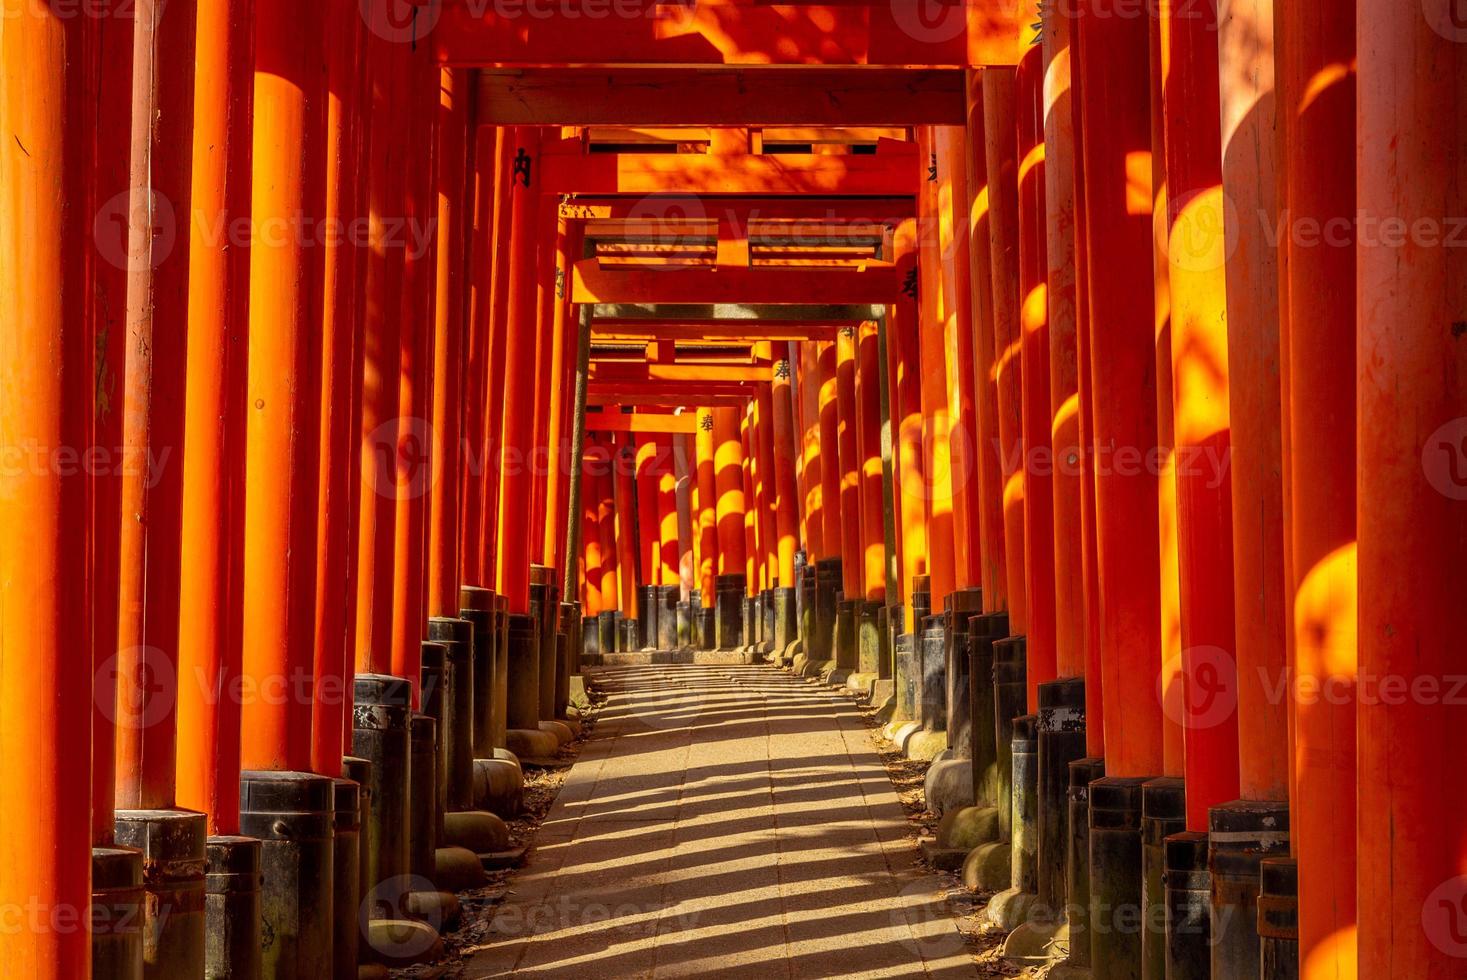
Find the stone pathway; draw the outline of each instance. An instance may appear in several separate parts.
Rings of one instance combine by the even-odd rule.
[[[854,705],[845,698],[764,667],[655,666],[602,669],[596,675],[610,697],[540,832],[527,866],[509,881],[510,893],[494,918],[500,941],[471,958],[464,976],[603,978],[716,976],[760,978],[975,976],[975,968],[936,881],[918,871],[902,809]]]

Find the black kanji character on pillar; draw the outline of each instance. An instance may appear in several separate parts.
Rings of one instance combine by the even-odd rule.
[[[557,267],[555,271],[555,291],[557,299],[565,299],[565,270],[561,268]]]
[[[531,187],[531,159],[525,148],[519,147],[513,163],[512,180],[519,179],[526,188]]]
[[[774,367],[774,375],[776,379],[785,380],[790,377],[790,365],[788,360],[779,360]]]
[[[930,183],[938,180],[938,176],[937,155],[935,151],[930,154],[927,179]]]
[[[918,279],[916,267],[906,271],[901,289],[903,294],[915,301],[918,297]]]
[[[701,430],[706,432],[712,430],[714,426],[714,421],[711,412],[704,412],[699,415],[698,423]]]

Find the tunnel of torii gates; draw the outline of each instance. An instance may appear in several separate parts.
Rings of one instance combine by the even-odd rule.
[[[496,4],[257,0],[3,0],[0,52],[0,977],[351,977],[402,954],[504,855],[524,773],[574,734],[585,666],[765,662],[870,697],[905,753],[928,759],[927,804],[944,815],[928,857],[961,870],[1019,951],[1067,930],[1065,970],[1107,977],[1467,977],[1467,708],[1463,708],[1467,500],[1467,26],[1447,0],[1148,5],[951,3]]]

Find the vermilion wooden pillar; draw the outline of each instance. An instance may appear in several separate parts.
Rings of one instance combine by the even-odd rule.
[[[235,685],[241,671],[241,566],[243,513],[246,334],[248,326],[249,251],[245,244],[209,236],[205,227],[195,222],[190,230],[188,379],[183,451],[182,562],[189,572],[180,578],[178,726],[186,735],[177,744],[177,805],[207,813],[210,834],[235,834],[239,826],[239,700],[214,695]],[[224,216],[225,226],[250,212],[253,31],[252,0],[232,0],[200,8],[197,25],[191,205],[197,214]],[[340,673],[341,649],[337,645],[337,669]]]
[[[765,384],[757,396],[749,400],[748,410],[749,426],[749,465],[751,485],[753,492],[751,512],[754,517],[754,528],[757,547],[754,559],[759,578],[753,591],[760,592],[770,587],[777,562],[773,533],[772,490],[772,443],[769,418],[772,408],[769,402],[768,388]]]
[[[639,436],[636,448],[636,521],[639,559],[641,572],[639,586],[659,585],[660,560],[659,547],[660,524],[658,513],[659,480],[656,468],[658,449],[652,436]]]
[[[362,106],[370,115],[364,200],[369,224],[365,281],[360,438],[361,468],[357,543],[356,672],[391,674],[396,475],[399,414],[399,371],[403,250],[388,239],[388,223],[400,219],[404,209],[403,175],[405,146],[399,131],[399,99],[404,87],[398,46],[372,33],[367,38],[368,90]]]
[[[922,417],[922,458],[926,492],[927,568],[933,610],[941,610],[955,583],[954,564],[955,520],[953,512],[953,479],[950,453],[951,413],[948,406],[947,369],[942,313],[942,278],[937,179],[938,157],[932,126],[918,128],[919,151],[925,176],[917,197],[919,217],[917,299],[920,343],[919,352]]]
[[[1436,0],[1418,7],[1363,0],[1357,5],[1358,87],[1356,155],[1359,214],[1357,304],[1359,668],[1361,687],[1358,709],[1359,976],[1450,976],[1461,973],[1464,953],[1463,898],[1467,881],[1467,826],[1460,818],[1467,784],[1459,777],[1467,716],[1462,697],[1438,696],[1423,684],[1441,677],[1443,692],[1461,683],[1467,610],[1455,585],[1467,571],[1467,422],[1462,418],[1467,401],[1467,249],[1461,248],[1467,203],[1461,177],[1467,164],[1467,59],[1461,8]],[[1402,683],[1413,693],[1394,697]]]
[[[1069,111],[1075,147],[1072,157],[1074,206],[1076,357],[1078,366],[1077,393],[1079,405],[1078,437],[1080,448],[1080,570],[1083,607],[1083,638],[1086,678],[1086,756],[1098,759],[1104,758],[1104,705],[1102,661],[1100,651],[1100,582],[1098,563],[1095,448],[1091,340],[1092,324],[1089,295],[1089,261],[1083,152],[1086,118],[1082,110],[1084,85],[1080,70],[1083,14],[1076,10],[1061,13],[1068,36]]]
[[[884,523],[884,496],[881,442],[880,360],[878,324],[866,321],[859,329],[857,340],[856,387],[856,425],[859,489],[861,568],[861,599],[884,603],[886,596],[886,547]]]
[[[713,409],[699,408],[697,414],[697,431],[695,437],[695,481],[694,488],[695,532],[699,538],[697,583],[705,607],[711,607],[716,595],[715,582],[718,560],[718,538],[716,471]]]
[[[409,55],[404,85],[396,95],[404,103],[410,141],[407,162],[405,204],[406,229],[403,293],[400,304],[398,419],[395,461],[395,529],[392,630],[392,674],[411,679],[416,707],[421,673],[421,646],[426,630],[425,610],[427,507],[439,464],[432,456],[432,437],[428,420],[432,413],[431,388],[436,260],[434,225],[437,215],[432,152],[440,84],[438,67],[424,45]]]
[[[889,307],[888,334],[895,377],[891,390],[891,414],[897,439],[896,478],[901,546],[901,598],[906,610],[906,633],[921,629],[911,602],[915,577],[926,573],[929,537],[927,517],[922,400],[921,363],[918,352],[920,331],[918,303],[919,283],[917,244],[918,225],[914,219],[899,224],[894,235],[894,259],[902,284],[902,296]]]
[[[841,328],[836,344],[837,450],[841,523],[841,545],[843,589],[846,599],[855,599],[862,595],[864,556],[862,537],[860,486],[861,463],[856,429],[857,419],[856,388],[856,346],[855,327]]]
[[[1280,205],[1277,190],[1278,151],[1274,105],[1274,0],[1236,0],[1227,4],[1219,28],[1223,190],[1230,206],[1253,218],[1230,226],[1225,269],[1229,377],[1234,585],[1238,687],[1240,792],[1243,800],[1289,800],[1289,754],[1278,749],[1289,742],[1288,699],[1276,695],[1278,680],[1286,676],[1286,605],[1277,599],[1285,592],[1279,336],[1278,240],[1274,239]]]
[[[1077,146],[1073,112],[1071,18],[1062,11],[1048,18],[1042,44],[1041,126],[1045,147],[1044,173],[1045,267],[1049,345],[1049,405],[1051,433],[1055,642],[1056,672],[1060,678],[1086,674],[1084,567],[1082,540],[1082,461],[1079,342],[1076,300],[1079,244],[1076,239],[1076,209],[1075,190]]]
[[[8,135],[0,152],[0,300],[5,325],[0,337],[0,443],[33,447],[32,463],[0,470],[0,520],[7,542],[0,554],[0,646],[0,747],[12,763],[0,783],[0,899],[20,919],[5,937],[4,971],[10,976],[54,980],[90,976],[91,933],[83,920],[53,924],[49,914],[33,925],[23,922],[26,908],[86,910],[90,906],[90,776],[92,699],[89,632],[85,629],[88,502],[86,476],[53,464],[59,452],[86,446],[92,402],[91,333],[86,316],[83,250],[91,219],[70,203],[84,200],[92,135],[84,126],[86,20],[57,6],[5,0],[0,38],[0,125]]]
[[[144,1],[134,12],[134,64],[127,306],[127,334],[122,399],[122,450],[126,459],[149,461],[149,465],[124,467],[121,483],[120,546],[117,653],[116,802],[121,809],[169,808],[174,804],[176,761],[176,701],[161,693],[177,684],[183,500],[182,466],[166,464],[183,449],[187,355],[189,248],[180,242],[170,249],[154,227],[166,225],[165,207],[190,214],[196,4],[189,0],[165,6]]]
[[[969,71],[966,92],[967,132],[965,155],[969,249],[968,286],[973,317],[974,435],[973,466],[977,489],[976,506],[973,511],[980,527],[981,551],[975,583],[983,589],[984,611],[992,612],[1008,608],[1003,501],[1003,466],[999,443],[997,386],[994,344],[994,310],[990,229],[993,198],[988,182],[983,94],[985,72]]]
[[[753,407],[749,402],[741,414],[740,425],[740,438],[742,455],[741,476],[746,507],[743,513],[746,595],[753,597],[759,590],[759,581],[761,573],[761,548],[758,532],[758,503],[755,485],[754,466],[754,448],[751,444],[751,418]]]
[[[1042,111],[1043,71],[1041,48],[1034,47],[1025,53],[1016,71],[1016,117],[1018,140],[1020,351],[1023,456],[1021,462],[1024,485],[1024,544],[1027,610],[1027,680],[1030,712],[1037,711],[1038,686],[1056,677],[1056,620],[1052,429],[1049,392],[1050,372],[1045,215],[1045,171]]]
[[[996,388],[998,451],[1001,455],[1003,480],[1002,498],[1008,609],[1011,634],[1024,635],[1028,622],[1024,565],[1024,485],[1022,428],[1022,378],[1020,367],[1018,185],[1017,132],[1015,117],[1015,71],[1007,68],[985,69],[982,88],[987,183],[993,315],[993,375]]]
[[[613,480],[615,533],[618,557],[618,576],[621,610],[626,618],[633,619],[637,614],[636,596],[639,580],[635,514],[636,502],[635,475],[635,454],[624,435],[613,435]]]
[[[779,489],[777,468],[780,451],[776,427],[775,391],[772,378],[770,383],[760,385],[754,400],[755,417],[758,423],[759,463],[759,475],[762,494],[762,517],[761,532],[765,570],[765,589],[788,584],[780,578],[780,558]],[[756,356],[765,361],[772,362],[772,343],[761,342],[755,346]],[[792,545],[789,552],[792,575],[793,551]],[[784,393],[787,401],[787,389]]]
[[[1345,980],[1356,976],[1356,675],[1358,667],[1356,541],[1356,360],[1351,327],[1356,321],[1354,233],[1315,243],[1282,239],[1282,341],[1285,352],[1285,474],[1292,486],[1283,521],[1291,555],[1287,619],[1292,631],[1293,676],[1297,691],[1329,689],[1331,698],[1294,697],[1294,790],[1291,795],[1290,838],[1298,863],[1300,975],[1308,980]],[[1355,61],[1356,37],[1354,11],[1285,3],[1277,9],[1278,46],[1277,85],[1280,124],[1285,145],[1279,188],[1294,223],[1352,229],[1356,205],[1355,130],[1355,76],[1341,68]]]
[[[617,547],[614,480],[615,453],[611,446],[598,443],[597,448],[603,451],[595,458],[596,478],[594,483],[599,541],[601,552],[601,581],[599,587],[601,593],[603,611],[609,611],[620,608],[621,587],[620,582],[621,569],[620,558]]]
[[[512,216],[510,232],[505,354],[503,431],[500,457],[497,546],[495,550],[497,591],[507,597],[510,613],[525,614],[529,612],[529,572],[532,529],[530,519],[535,398],[535,351],[539,341],[535,298],[536,272],[534,230],[540,132],[532,127],[516,127],[513,132],[513,151],[508,178],[511,184]]]
[[[312,319],[312,299],[320,283],[302,238],[256,236],[250,247],[250,322],[247,400],[243,637],[244,674],[261,686],[284,684],[292,692],[298,679],[312,675],[314,635],[318,395],[310,369],[310,343],[319,326]],[[252,215],[255,228],[278,227],[305,212],[310,198],[310,162],[324,150],[319,131],[325,115],[312,112],[313,57],[319,50],[320,30],[303,25],[301,10],[283,0],[256,0]],[[242,769],[308,771],[311,764],[311,699],[289,696],[246,699],[242,709]]]
[[[437,475],[432,484],[428,547],[427,615],[456,617],[459,611],[461,514],[468,509],[461,498],[464,438],[463,415],[464,342],[468,332],[465,316],[464,258],[470,243],[466,221],[471,215],[465,165],[472,97],[467,71],[446,67],[440,70],[436,156],[436,205],[438,245],[436,255],[432,399],[432,461]]]
[[[819,381],[819,447],[822,535],[826,550],[826,557],[846,558],[841,505],[839,442],[839,422],[837,368],[837,346],[835,342],[821,342],[818,348],[817,373]]]
[[[949,431],[948,444],[953,514],[953,587],[961,589],[979,586],[982,543],[978,498],[976,406],[972,366],[974,359],[974,326],[971,291],[965,277],[970,269],[968,221],[967,133],[964,127],[942,126],[933,128],[933,146],[937,165],[935,230],[941,258],[937,283],[941,288],[940,305]]]
[[[318,486],[315,600],[314,671],[322,686],[312,705],[312,769],[324,775],[340,776],[347,719],[347,701],[350,679],[346,676],[344,646],[346,608],[340,585],[347,577],[350,483],[359,479],[360,448],[353,418],[353,392],[360,375],[361,351],[356,248],[345,234],[322,243],[324,268],[320,339],[320,419],[318,451],[322,464]],[[326,54],[325,215],[329,227],[349,228],[358,216],[356,156],[360,57],[364,24],[353,4],[346,0],[326,8],[331,27]]]
[[[1150,215],[1148,25],[1145,19],[1081,17],[1083,37],[1075,74],[1085,131],[1080,145],[1086,241],[1077,250],[1107,260],[1088,267],[1087,310],[1094,328],[1087,335],[1095,447],[1095,504],[1104,757],[1108,776],[1153,777],[1162,773],[1162,709],[1156,684],[1161,665],[1158,548],[1158,480],[1152,448],[1157,444],[1156,357],[1154,343],[1152,244]],[[1114,191],[1134,186],[1137,199]]]
[[[718,575],[745,573],[745,557],[744,520],[745,500],[743,484],[743,451],[739,436],[740,411],[733,408],[716,408],[711,411],[714,424],[713,439],[716,447],[715,474],[718,559]]]
[[[1177,477],[1188,829],[1206,830],[1208,808],[1237,798],[1239,785],[1230,485],[1225,466],[1230,443],[1229,386],[1224,266],[1226,261],[1226,206],[1221,184],[1217,24],[1212,3],[1189,9],[1165,6],[1158,23],[1170,58],[1163,97],[1170,222],[1168,234],[1172,316],[1172,348],[1175,440],[1179,461]]]
[[[1172,338],[1168,231],[1170,218],[1166,174],[1164,93],[1163,84],[1169,59],[1163,45],[1158,23],[1153,22],[1149,31],[1152,183],[1153,303],[1154,311],[1158,449],[1163,463],[1158,472],[1158,514],[1162,675],[1160,685],[1163,707],[1174,707],[1163,711],[1163,775],[1175,777],[1185,776],[1185,744],[1182,705],[1182,643],[1174,411],[1172,376]]]
[[[772,368],[771,393],[771,423],[773,442],[774,494],[777,540],[777,586],[790,589],[795,586],[795,556],[800,544],[799,510],[797,500],[795,464],[799,457],[795,435],[792,364],[786,355],[787,345],[779,345],[774,348],[777,357]]]
[[[604,607],[602,589],[604,581],[605,555],[601,544],[598,515],[600,495],[597,491],[599,481],[597,473],[600,462],[590,452],[582,463],[582,476],[588,491],[583,495],[581,521],[582,521],[583,567],[581,576],[583,612],[585,616],[598,616]],[[592,443],[586,447],[590,450],[595,448]]]
[[[486,520],[487,498],[490,487],[498,482],[489,478],[498,456],[491,456],[489,377],[494,315],[495,249],[494,231],[501,173],[497,149],[502,131],[497,127],[473,125],[469,137],[472,168],[466,178],[472,206],[467,264],[465,311],[468,329],[463,353],[462,410],[463,437],[461,575],[464,584],[483,587],[487,581],[492,585],[493,569],[484,544],[494,520]],[[492,436],[497,447],[497,428]]]
[[[675,470],[673,455],[674,450],[670,438],[664,437],[656,444],[658,464],[655,472],[658,555],[659,564],[658,585],[671,586],[680,584],[680,542],[677,500],[677,476]]]
[[[798,354],[796,365],[798,372],[798,403],[802,440],[800,474],[802,499],[801,518],[803,538],[810,563],[827,556],[823,534],[823,492],[820,453],[820,385],[818,373],[818,350],[815,342],[805,341],[793,345]]]
[[[94,844],[107,844],[114,840],[115,714],[120,548],[121,466],[92,476],[91,589],[93,718],[92,737],[92,807]],[[109,448],[121,446],[123,374],[127,341],[126,317],[128,229],[125,210],[113,215],[105,239],[93,228],[97,248],[89,251],[90,276],[94,284],[89,314],[95,338],[94,363],[96,390],[91,438],[94,445]],[[104,16],[91,21],[88,43],[98,45],[95,118],[83,124],[96,130],[93,167],[86,210],[95,214],[104,203],[128,202],[131,129],[133,29],[132,17]],[[130,0],[114,0],[108,14]]]
[[[558,258],[564,246],[564,224],[558,216],[558,201],[549,195],[536,193],[534,207],[535,218],[532,252],[535,257],[535,330],[538,341],[535,353],[533,427],[529,464],[532,495],[530,518],[533,530],[531,538],[531,563],[553,565],[554,544],[547,555],[544,538],[556,535],[541,533],[540,528],[547,528],[548,457],[551,445],[553,413],[558,411],[557,370],[564,351],[562,340],[556,350],[559,331],[556,277]]]
[[[557,566],[557,553],[563,546],[565,537],[563,492],[568,483],[566,477],[569,462],[570,418],[575,406],[573,386],[566,384],[566,368],[574,365],[579,334],[577,319],[572,315],[567,290],[571,267],[579,253],[580,223],[572,227],[561,218],[555,225],[553,281],[551,291],[552,315],[549,325],[550,373],[548,416],[546,420],[545,503],[544,537],[542,551],[544,565]]]
[[[521,183],[515,172],[516,145],[513,128],[500,128],[494,146],[494,200],[490,246],[492,251],[486,331],[485,376],[486,404],[484,422],[484,489],[481,501],[481,536],[479,544],[485,585],[503,593],[498,582],[498,559],[501,495],[503,484],[501,465],[506,439],[506,391],[508,342],[510,333],[510,296],[513,283],[511,257],[513,214],[512,194]]]

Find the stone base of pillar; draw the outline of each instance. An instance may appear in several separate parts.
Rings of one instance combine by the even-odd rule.
[[[1134,926],[1119,929],[1120,919],[1143,907],[1143,856],[1141,827],[1144,777],[1106,777],[1091,782],[1089,789],[1090,941],[1092,970],[1096,977],[1140,977],[1143,945],[1141,931]]]
[[[663,585],[655,587],[655,597],[657,604],[657,619],[656,648],[661,651],[676,651],[680,645],[678,631],[678,601],[681,588],[677,585]]]
[[[1185,831],[1185,782],[1180,777],[1160,777],[1147,781],[1142,788],[1141,838],[1142,842],[1142,920],[1147,926],[1142,933],[1142,957],[1141,976],[1161,979],[1165,978],[1166,942],[1164,923],[1165,913],[1165,838]]]
[[[115,815],[115,840],[118,845],[141,851],[146,902],[143,922],[145,975],[150,977],[201,976],[205,959],[204,870],[208,819],[200,812],[172,809],[149,810],[118,810]]]
[[[253,837],[221,836],[207,838],[205,865],[205,977],[256,977],[260,975],[261,933],[261,842]],[[353,853],[346,855],[344,870],[333,869],[337,886],[333,954],[336,967],[335,979],[348,976],[342,969],[343,956],[350,956],[351,977],[355,978],[357,921],[355,915],[360,893],[359,861],[360,847],[356,833],[348,837]],[[349,925],[350,939],[344,935],[343,924]],[[348,890],[344,899],[341,887],[344,883]],[[94,976],[112,976],[94,970]],[[360,824],[360,809],[355,817]]]
[[[991,923],[1005,930],[1014,930],[1026,919],[1037,898],[1038,876],[1038,796],[1037,717],[1032,714],[1013,718],[1011,748],[1013,772],[1011,859],[1010,887],[994,896],[988,907],[987,914]]]
[[[1269,980],[1297,980],[1300,974],[1298,928],[1298,881],[1296,860],[1285,857],[1270,857],[1260,861],[1260,889],[1258,909],[1258,929],[1260,937],[1260,977]]]
[[[445,647],[444,696],[444,712],[439,729],[441,749],[444,758],[442,771],[444,783],[440,791],[448,811],[467,809],[472,803],[473,723],[475,705],[474,638],[472,623],[462,618],[433,617],[429,621],[429,638]]]
[[[1258,930],[1259,865],[1264,857],[1288,856],[1289,810],[1286,802],[1237,800],[1209,810],[1209,868],[1212,884],[1212,976],[1259,976],[1260,944]]]
[[[334,896],[334,785],[331,779],[312,773],[257,770],[241,772],[240,822],[242,833],[261,841],[261,967],[263,977],[329,977],[333,968]]]
[[[1085,681],[1083,677],[1069,677],[1042,684],[1038,688],[1038,823],[1039,901],[1051,911],[1056,923],[1063,921],[1068,892],[1070,840],[1069,812],[1070,764],[1086,756]]]
[[[354,977],[358,960],[360,931],[358,917],[362,896],[361,867],[361,832],[363,813],[361,784],[350,778],[333,779],[333,868],[334,890],[333,927],[334,980],[349,980]],[[211,894],[215,884],[215,872],[211,869],[209,875]],[[208,976],[235,976],[239,974],[209,972]],[[210,859],[213,864],[214,849],[211,837]],[[215,937],[211,922],[210,941]],[[253,861],[258,868],[258,852]]]
[[[1067,904],[1069,932],[1069,958],[1051,970],[1051,976],[1057,975],[1072,980],[1079,980],[1090,975],[1091,952],[1090,915],[1091,886],[1090,865],[1090,830],[1089,803],[1091,782],[1104,777],[1104,762],[1097,758],[1083,758],[1070,763],[1067,799],[1068,833],[1068,861]]]
[[[715,611],[716,616],[715,637],[716,649],[729,651],[736,650],[745,646],[744,619],[745,576],[741,574],[719,575],[716,580]]]
[[[1165,874],[1166,974],[1167,980],[1211,980],[1211,877],[1208,870],[1208,835],[1200,832],[1184,832],[1168,837],[1165,842],[1166,864]]]
[[[110,980],[141,980],[143,973],[143,923],[146,900],[143,885],[142,853],[133,847],[94,847],[91,852],[92,902],[91,916],[93,976]]]

